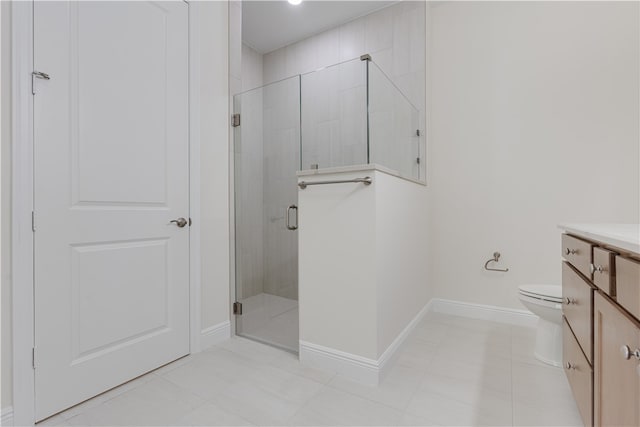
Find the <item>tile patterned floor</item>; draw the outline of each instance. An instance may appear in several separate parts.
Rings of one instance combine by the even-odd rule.
[[[302,366],[292,354],[242,338],[234,338],[205,352],[186,357],[44,421],[38,425],[80,426],[129,425],[407,425],[578,426],[581,422],[567,382],[561,369],[543,365],[532,357],[535,335],[532,329],[438,314],[428,314],[405,343],[396,365],[379,387],[367,387],[331,373]]]

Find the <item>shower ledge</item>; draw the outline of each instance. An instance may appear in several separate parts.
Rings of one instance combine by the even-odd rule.
[[[403,176],[397,171],[378,164],[362,164],[360,165],[354,165],[315,169],[302,170],[297,172],[297,177],[314,176],[319,176],[331,174],[353,172],[378,171],[393,176],[421,185],[426,186],[426,182]]]

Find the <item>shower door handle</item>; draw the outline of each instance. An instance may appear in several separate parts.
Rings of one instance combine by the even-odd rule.
[[[286,215],[286,228],[289,230],[297,230],[298,228],[298,208],[294,203],[287,208]],[[290,222],[290,211],[295,209],[295,225],[291,225]]]

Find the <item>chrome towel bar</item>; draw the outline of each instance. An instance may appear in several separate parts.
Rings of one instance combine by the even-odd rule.
[[[357,178],[346,180],[332,180],[322,181],[308,182],[302,181],[297,184],[301,189],[305,189],[307,186],[316,185],[332,184],[349,183],[363,183],[366,185],[370,185],[373,179],[367,176],[363,178]]]

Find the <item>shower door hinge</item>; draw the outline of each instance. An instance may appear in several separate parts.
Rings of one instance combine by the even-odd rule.
[[[242,303],[238,302],[234,302],[233,305],[233,314],[238,315],[242,315]]]
[[[232,127],[239,127],[240,125],[240,114],[238,113],[232,115]]]
[[[370,55],[368,54],[364,54],[360,56],[360,60],[363,61],[371,61],[372,59]]]

